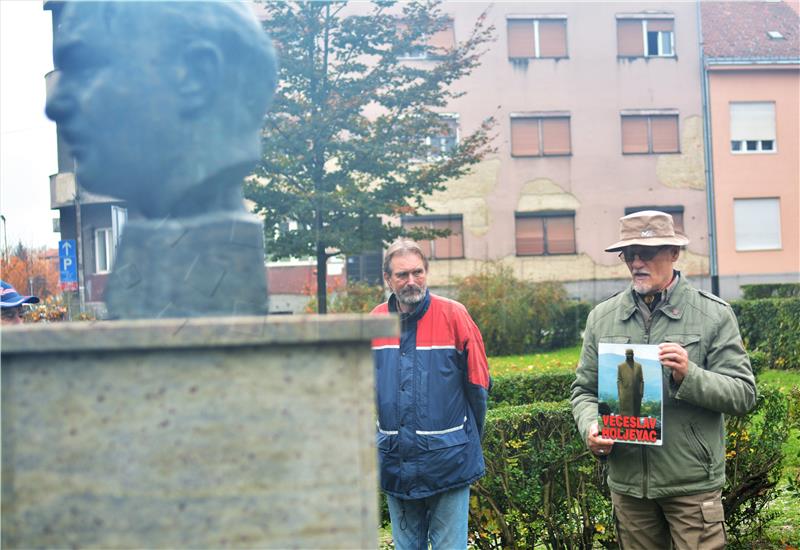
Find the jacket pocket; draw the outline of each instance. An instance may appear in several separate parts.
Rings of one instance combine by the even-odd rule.
[[[687,439],[692,447],[699,463],[704,467],[709,477],[712,477],[712,457],[708,446],[693,423],[685,427]]]
[[[387,452],[391,451],[396,444],[397,437],[396,432],[378,431],[376,434],[376,445],[378,449],[382,451]]]
[[[602,343],[625,344],[630,343],[630,336],[614,335],[610,335],[608,336],[602,336],[598,338],[598,343]]]
[[[464,423],[459,426],[437,431],[429,431],[417,430],[416,433],[423,448],[430,450],[437,450],[466,444],[469,439],[465,429],[467,418],[464,416]]]
[[[689,359],[698,366],[702,368],[704,362],[700,351],[701,345],[701,335],[697,334],[669,334],[664,337],[664,342],[676,343],[682,346],[687,352]]]

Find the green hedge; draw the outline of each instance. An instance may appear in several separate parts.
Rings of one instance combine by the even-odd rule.
[[[800,297],[800,283],[780,283],[776,284],[757,284],[741,285],[743,295],[743,299],[747,300],[767,298],[775,298]]]
[[[510,549],[543,546],[547,548],[590,548],[594,545],[613,546],[615,541],[610,502],[600,463],[590,456],[576,429],[568,402],[556,403],[539,402],[526,405],[497,407],[489,410],[483,444],[487,475],[473,485],[470,510],[470,529],[475,547],[482,549]],[[782,468],[783,454],[782,445],[788,434],[791,420],[787,414],[787,398],[772,386],[760,385],[757,408],[745,417],[728,417],[726,424],[728,434],[726,468],[728,482],[722,491],[731,548],[752,548],[770,515],[767,505],[775,496],[773,492]]]
[[[599,463],[590,457],[574,426],[571,410],[567,402],[541,403],[504,407],[489,410],[483,445],[488,474],[472,486],[470,513],[470,529],[475,547],[482,549],[521,549],[544,545],[549,548],[590,548],[593,541],[611,537],[613,532],[610,507],[603,486],[599,481]]]
[[[527,373],[515,373],[494,377],[492,387],[489,393],[489,409],[502,405],[522,405],[540,401],[561,401],[570,397],[570,387],[575,378],[575,372],[531,374]]]
[[[800,369],[800,298],[766,298],[766,299],[734,301],[731,305],[738,319],[743,340],[747,349],[751,351],[760,351],[767,355],[767,368],[786,369]]]

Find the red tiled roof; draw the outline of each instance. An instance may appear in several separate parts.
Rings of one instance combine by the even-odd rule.
[[[729,1],[725,2],[703,1],[701,5],[704,54],[709,58],[770,59],[800,59],[800,15],[785,2],[765,1]],[[768,31],[776,31],[781,33],[785,39],[773,39],[768,36]]]

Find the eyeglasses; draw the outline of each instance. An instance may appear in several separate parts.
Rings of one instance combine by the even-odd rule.
[[[639,260],[646,262],[651,260],[661,252],[665,247],[643,247],[634,249],[629,247],[621,251],[618,256],[622,262],[632,263],[637,255],[641,259]]]

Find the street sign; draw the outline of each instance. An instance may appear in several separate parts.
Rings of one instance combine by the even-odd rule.
[[[62,290],[69,291],[78,291],[77,265],[76,244],[73,239],[59,241],[59,260],[60,272],[59,279]]]

